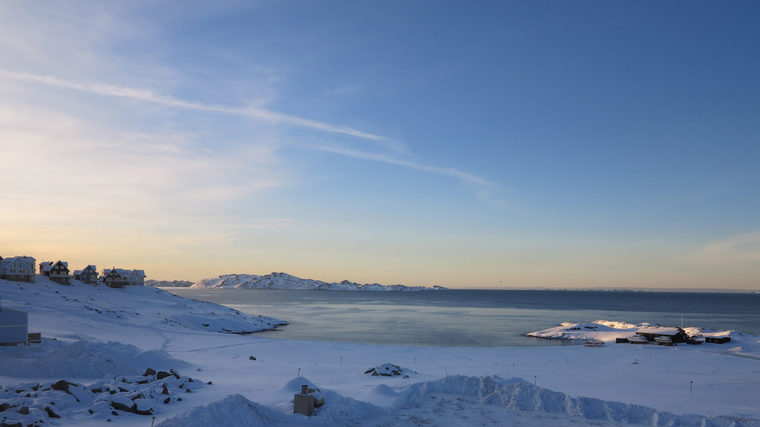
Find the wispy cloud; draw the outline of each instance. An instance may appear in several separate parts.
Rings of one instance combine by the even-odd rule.
[[[376,153],[372,153],[332,146],[311,146],[309,147],[318,150],[355,158],[379,162],[386,163],[412,169],[451,177],[463,182],[485,188],[494,189],[499,186],[498,184],[468,172],[462,171],[456,168],[432,166],[397,158],[386,154]]]
[[[698,253],[696,259],[699,262],[715,264],[752,263],[760,262],[760,231],[746,233],[732,236],[705,245]]]
[[[0,70],[0,76],[15,80],[35,83],[53,87],[64,88],[104,96],[128,98],[170,107],[199,111],[237,115],[264,121],[273,124],[285,124],[303,128],[350,136],[371,141],[396,154],[404,150],[403,144],[384,136],[370,133],[348,127],[337,126],[321,121],[294,116],[261,108],[222,106],[187,101],[168,96],[160,95],[148,90],[100,83],[84,82],[75,82],[51,76]],[[454,178],[462,182],[475,185],[482,190],[478,193],[483,197],[482,189],[496,189],[497,184],[474,174],[450,167],[433,166],[399,158],[393,155],[367,152],[344,147],[301,145],[309,148],[354,158],[386,163],[407,168]]]
[[[92,82],[75,82],[51,76],[0,70],[0,75],[13,80],[37,83],[49,86],[80,91],[98,95],[129,98],[172,107],[199,111],[223,113],[247,117],[275,124],[285,124],[302,128],[346,135],[375,142],[389,149],[397,150],[401,147],[398,142],[384,136],[366,132],[349,127],[335,125],[320,121],[287,114],[256,107],[235,107],[200,103],[187,101],[168,96],[159,95],[149,90]]]

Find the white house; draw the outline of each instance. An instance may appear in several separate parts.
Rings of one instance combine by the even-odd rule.
[[[30,282],[34,281],[36,260],[33,257],[23,256],[4,258],[0,263],[0,278],[2,279],[20,281],[26,281]]]

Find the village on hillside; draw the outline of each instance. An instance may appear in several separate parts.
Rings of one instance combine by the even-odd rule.
[[[67,262],[59,260],[42,262],[39,265],[39,274],[48,277],[53,281],[63,285],[69,285],[72,279],[88,284],[97,285],[102,284],[112,288],[121,288],[127,286],[144,286],[145,274],[143,270],[131,270],[118,268],[104,269],[100,276],[95,265],[88,265],[80,270],[75,270],[72,275]],[[37,271],[35,258],[27,256],[17,256],[4,258],[0,255],[0,279],[15,281],[33,282]]]

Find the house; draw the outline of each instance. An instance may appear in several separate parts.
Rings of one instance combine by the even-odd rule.
[[[40,274],[48,277],[52,280],[65,285],[70,284],[71,275],[68,266],[68,262],[59,261],[55,262],[44,262],[40,263],[39,268]]]
[[[26,312],[2,307],[0,305],[0,345],[7,345],[26,344],[28,331],[28,315]]]
[[[130,270],[113,268],[111,269],[104,269],[102,279],[105,284],[112,288],[120,288],[126,286],[143,286],[144,282],[145,274],[143,270]]]
[[[74,275],[74,279],[89,284],[97,284],[98,276],[97,269],[95,265],[88,265],[83,269],[79,270],[75,270]]]
[[[686,342],[688,336],[684,330],[678,327],[645,326],[637,330],[635,334],[645,337],[649,341],[654,341],[659,337],[669,337],[672,344]]]
[[[0,262],[0,279],[19,281],[23,281],[34,282],[36,258],[25,256],[18,256],[3,259]]]
[[[114,269],[104,269],[102,279],[106,286],[113,288],[121,288],[128,285],[126,275],[126,270],[113,268]]]

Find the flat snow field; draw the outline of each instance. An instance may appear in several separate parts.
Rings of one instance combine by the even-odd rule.
[[[2,306],[29,312],[30,332],[42,332],[43,344],[0,348],[0,401],[0,420],[28,422],[43,418],[46,425],[203,425],[524,425],[697,425],[760,426],[760,337],[732,332],[732,343],[672,346],[614,344],[614,334],[604,327],[576,339],[597,338],[607,342],[603,348],[578,345],[529,348],[464,348],[406,347],[288,340],[235,334],[273,328],[280,320],[244,315],[226,307],[183,299],[149,287],[112,289],[81,284],[62,286],[38,276],[34,283],[0,282]],[[326,400],[314,418],[292,414],[293,395],[304,383],[321,390]],[[385,363],[397,364],[402,375],[390,376],[364,374],[373,367],[378,372],[393,371]],[[50,386],[62,379],[72,384],[67,393]],[[173,373],[169,377],[153,374],[141,377],[147,368]],[[43,407],[51,408],[60,418],[48,418]],[[607,321],[606,328],[631,326]],[[135,415],[134,409],[153,415]]]

